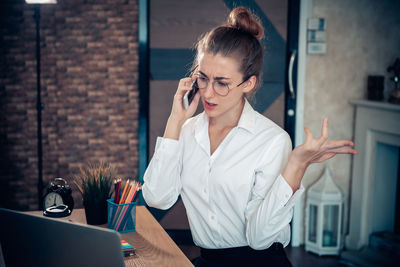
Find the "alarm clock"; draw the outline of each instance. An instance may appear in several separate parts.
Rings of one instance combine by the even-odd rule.
[[[62,178],[55,178],[50,184],[47,189],[47,193],[44,197],[43,205],[44,215],[52,217],[53,213],[57,211],[57,217],[61,217],[59,212],[60,209],[54,209],[54,207],[58,207],[64,205],[68,208],[65,208],[65,212],[61,214],[61,215],[68,216],[72,212],[74,205],[74,201],[72,197],[72,191],[66,180]]]

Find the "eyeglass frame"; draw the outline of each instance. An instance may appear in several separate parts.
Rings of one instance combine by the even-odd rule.
[[[227,84],[226,86],[228,89],[226,94],[224,95],[223,95],[219,93],[215,90],[214,83],[218,81],[213,81],[212,84],[212,88],[215,93],[220,96],[224,97],[228,95],[231,90],[240,86],[246,82],[251,76],[245,79],[240,83],[234,87],[230,88]],[[200,90],[206,89],[208,86],[210,79],[206,78],[207,80],[207,85],[203,88],[199,88],[197,80],[199,77],[196,78],[196,82],[195,84],[199,89]],[[199,75],[203,75],[200,73],[194,73],[194,75],[198,76]],[[196,66],[195,68],[196,70],[198,66]]]

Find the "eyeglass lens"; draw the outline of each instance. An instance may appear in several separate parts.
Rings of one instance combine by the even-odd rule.
[[[224,96],[228,94],[229,90],[229,88],[227,84],[223,82],[219,81],[214,81],[212,85],[214,91],[218,94]],[[208,86],[209,80],[209,79],[200,76],[197,78],[197,82],[199,89],[204,89]]]

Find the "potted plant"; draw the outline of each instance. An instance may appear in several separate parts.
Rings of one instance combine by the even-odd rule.
[[[98,163],[88,163],[85,167],[81,167],[79,174],[74,176],[74,182],[83,196],[83,204],[85,209],[86,219],[88,224],[97,225],[107,223],[107,199],[109,199],[111,195],[112,182],[115,178],[116,168],[111,164],[102,161]]]

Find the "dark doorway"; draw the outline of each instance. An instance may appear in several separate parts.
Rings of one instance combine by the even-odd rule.
[[[222,23],[232,9],[238,6],[243,6],[249,9],[259,17],[265,29],[265,37],[263,41],[265,52],[263,79],[263,83],[255,96],[255,101],[251,101],[255,110],[269,118],[286,130],[290,135],[294,144],[295,109],[296,74],[295,61],[297,46],[299,11],[299,1],[283,0],[226,1],[205,0],[201,1],[191,0],[184,1],[174,0],[151,0],[149,8],[149,57],[150,80],[149,101],[149,159],[153,156],[156,138],[163,135],[165,125],[169,115],[173,97],[180,79],[187,75],[194,57],[193,45],[201,34]],[[185,232],[190,240],[189,228],[183,203],[179,200],[169,211],[150,209],[161,224],[171,235],[178,236],[180,240],[184,240]],[[293,84],[292,93],[289,89],[289,84]],[[291,70],[291,75],[287,74]]]

